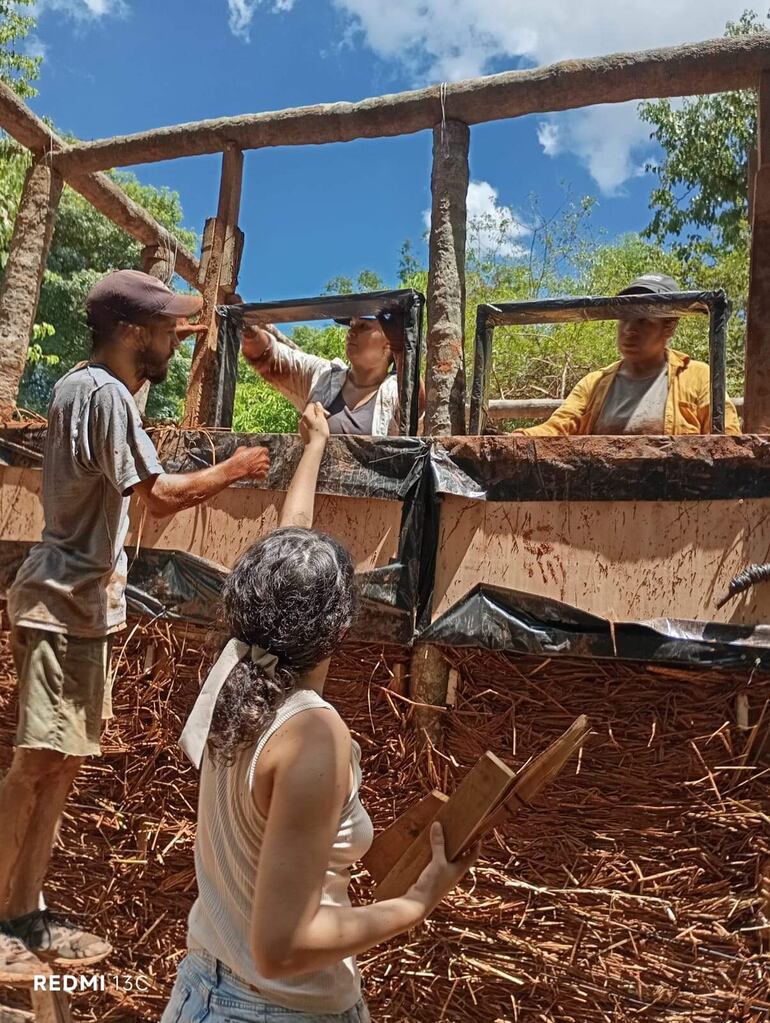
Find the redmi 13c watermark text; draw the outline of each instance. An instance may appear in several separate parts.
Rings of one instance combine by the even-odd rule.
[[[151,978],[143,976],[135,976],[112,974],[73,975],[69,974],[43,974],[33,976],[33,990],[38,991],[61,992],[68,994],[82,992],[101,992],[112,989],[128,992],[144,993],[150,990],[153,985]]]

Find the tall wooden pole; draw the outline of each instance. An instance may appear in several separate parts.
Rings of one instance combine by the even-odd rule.
[[[43,275],[50,245],[62,187],[62,178],[45,163],[36,160],[31,166],[26,175],[0,291],[0,412],[4,417],[11,413],[15,405],[34,327]]]
[[[445,121],[433,129],[432,193],[427,304],[428,315],[425,434],[465,434],[465,381],[464,352],[466,228],[470,129],[459,121]]]
[[[432,198],[427,305],[428,315],[425,434],[441,435],[465,433],[465,373],[464,369],[465,259],[470,130],[466,124],[448,119],[433,129]],[[412,652],[410,678],[410,697],[417,705],[414,710],[414,723],[435,742],[441,736],[443,715],[432,707],[443,708],[447,701],[449,666],[439,648],[426,644],[417,644]]]
[[[213,424],[219,364],[216,306],[224,302],[236,291],[243,237],[237,226],[240,206],[243,164],[243,153],[232,143],[224,149],[217,216],[207,221],[204,232],[201,262],[202,290],[204,303],[199,322],[208,325],[207,333],[199,335],[194,351],[186,399],[184,427],[190,429]]]
[[[770,433],[770,70],[760,75],[758,113],[757,169],[754,182],[749,184],[752,218],[750,272],[746,343],[745,352],[744,431],[748,433]]]

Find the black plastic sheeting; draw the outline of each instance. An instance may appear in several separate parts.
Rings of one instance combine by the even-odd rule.
[[[729,668],[770,667],[770,626],[739,626],[665,619],[642,622],[613,622],[588,614],[558,601],[507,589],[480,584],[421,633],[421,641],[457,647],[479,647],[492,650],[553,656],[561,655],[638,660]]]
[[[481,583],[436,621],[430,622],[442,496],[448,494],[476,500],[680,500],[770,496],[770,441],[754,437],[711,438],[585,438],[534,444],[520,438],[331,438],[320,468],[319,493],[399,501],[402,507],[398,553],[392,563],[358,576],[363,609],[353,635],[360,640],[408,645],[415,641],[519,652],[673,662],[720,667],[770,666],[770,626],[738,626],[666,619],[642,622],[611,622],[554,600]],[[131,611],[148,617],[207,624],[212,620],[225,572],[220,566],[184,552],[130,548],[127,598]],[[272,456],[267,480],[242,484],[276,492],[287,489],[303,449],[297,435],[239,435],[224,431],[185,432],[160,428],[153,435],[168,471],[188,471],[224,459],[240,444],[265,444]],[[0,456],[5,464],[39,466],[45,435],[44,427],[0,428]],[[0,587],[5,591],[30,545],[0,540]]]

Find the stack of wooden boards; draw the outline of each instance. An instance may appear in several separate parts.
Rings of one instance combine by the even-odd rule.
[[[482,756],[459,784],[450,798],[436,789],[411,807],[377,838],[362,863],[377,884],[376,898],[383,900],[403,895],[418,878],[431,859],[430,825],[435,819],[442,824],[447,859],[453,860],[524,807],[558,774],[573,754],[581,748],[590,730],[588,719],[581,715],[564,733],[517,774],[489,750]]]

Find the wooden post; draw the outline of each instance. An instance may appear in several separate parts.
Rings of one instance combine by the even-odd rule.
[[[62,178],[42,162],[35,161],[27,173],[17,214],[0,293],[0,414],[7,416],[14,408],[36,317],[41,285],[62,187]]]
[[[429,256],[425,434],[465,434],[465,380],[464,357],[466,208],[469,174],[468,162],[470,131],[466,124],[451,119],[438,124],[433,131],[432,201]],[[418,643],[412,653],[410,677],[410,697],[417,705],[413,712],[413,721],[417,727],[425,730],[431,741],[438,741],[442,732],[442,712],[430,710],[430,705],[442,708],[446,705],[450,667],[438,648]]]
[[[174,275],[174,252],[169,246],[157,244],[149,244],[144,247],[141,253],[141,267],[142,271],[168,284]],[[135,402],[141,413],[145,413],[151,384],[146,381],[134,396]]]
[[[174,251],[166,245],[154,244],[148,244],[141,251],[141,267],[142,271],[169,284],[174,274]]]
[[[204,303],[199,322],[207,324],[207,333],[199,335],[195,347],[187,393],[184,421],[185,428],[192,429],[205,425],[212,425],[218,369],[218,329],[215,308],[236,291],[243,237],[237,226],[240,204],[243,163],[243,152],[233,144],[229,144],[223,153],[222,168],[217,216],[208,221],[204,231],[201,262],[202,290]]]
[[[433,132],[432,205],[429,250],[429,270],[427,300],[428,316],[425,434],[465,434],[465,379],[464,356],[466,210],[469,175],[468,159],[470,132],[467,125],[457,121],[446,121],[436,126]]]
[[[757,165],[753,191],[749,294],[745,356],[744,431],[748,433],[770,433],[770,70],[760,75],[758,113]],[[752,196],[751,182],[748,195]]]

